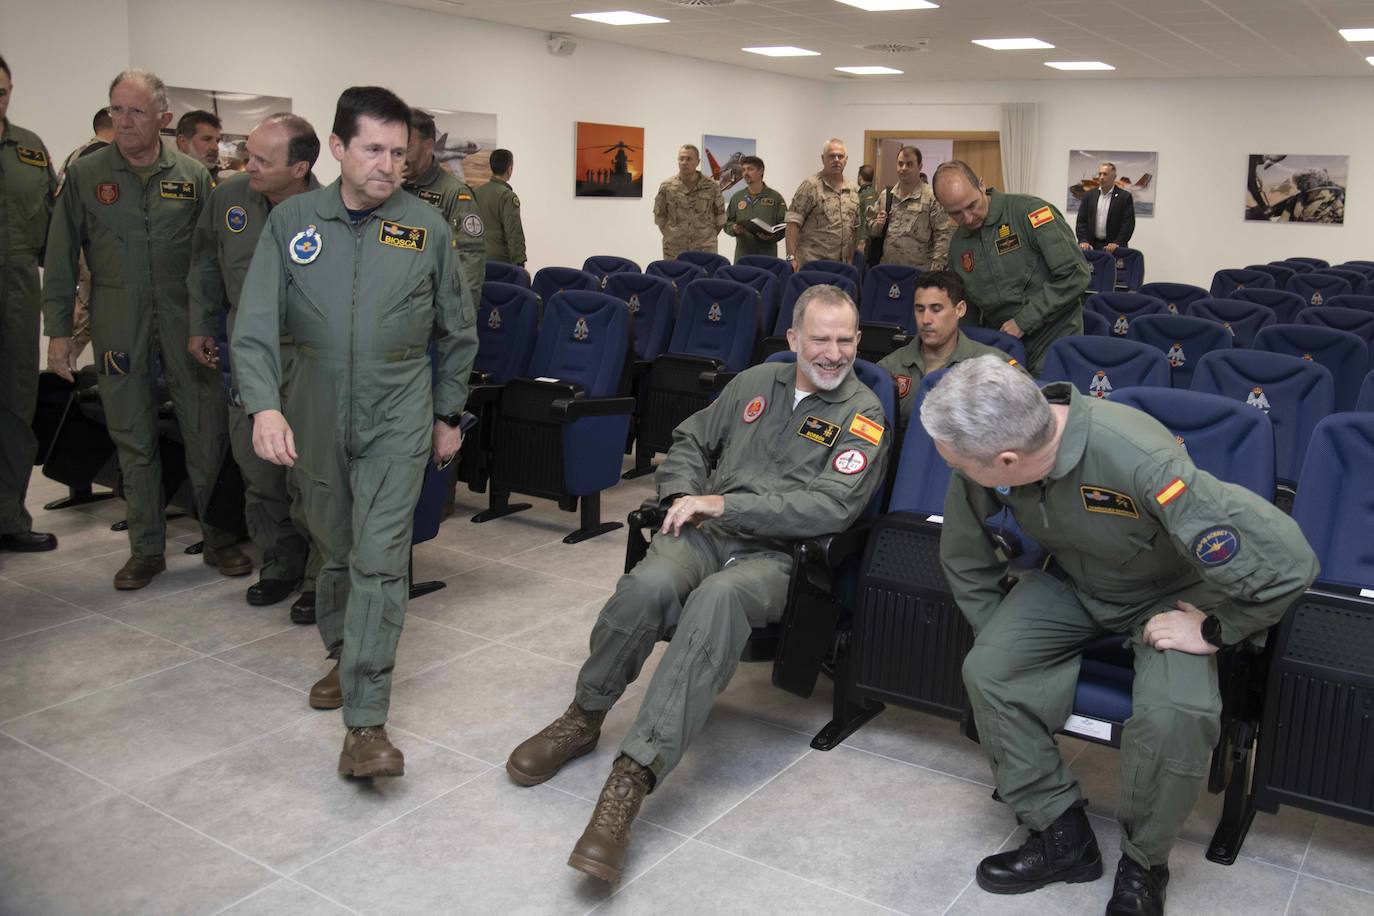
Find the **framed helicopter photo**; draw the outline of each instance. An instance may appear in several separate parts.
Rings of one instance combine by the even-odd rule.
[[[1331,225],[1343,225],[1349,157],[1336,155],[1323,156],[1278,154],[1250,154],[1248,158],[1245,215],[1246,221],[1317,223]]]
[[[1077,213],[1085,196],[1099,186],[1099,167],[1108,161],[1115,165],[1117,174],[1116,187],[1131,193],[1136,217],[1152,217],[1158,183],[1159,160],[1158,151],[1122,151],[1074,149],[1070,151],[1068,167],[1068,197],[1064,212],[1068,214]]]
[[[643,198],[643,157],[645,128],[587,122],[576,122],[575,137],[575,165],[574,184],[576,197]]]

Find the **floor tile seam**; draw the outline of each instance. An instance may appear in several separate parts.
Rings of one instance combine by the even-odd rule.
[[[165,818],[258,866],[279,878],[284,878],[289,876],[269,864],[211,835],[135,796],[126,791],[120,793],[137,804],[148,809],[157,815]],[[275,880],[257,890],[261,891],[276,881]]]
[[[962,897],[975,883],[975,879],[970,879],[966,884],[942,912],[940,916],[947,916]]]
[[[1309,872],[1304,872],[1297,875],[1300,879],[1304,878],[1318,881],[1345,889],[1354,891],[1374,898],[1374,888],[1365,888],[1322,876]]]
[[[628,880],[614,886],[610,895],[587,911],[585,916],[589,916],[606,905],[613,899],[642,878],[647,875],[673,855],[685,847],[691,840],[683,835],[672,832],[682,839],[679,843],[641,870]]]
[[[522,551],[498,562],[503,562],[523,571],[531,571],[538,572],[566,581],[585,586],[591,586],[603,588],[610,588],[602,583],[589,581],[532,566],[527,566],[513,562],[528,553],[539,548],[531,548],[530,550]]]
[[[0,721],[0,729],[4,729],[21,719],[47,712],[71,703],[88,700],[97,695],[120,687],[200,661],[209,657],[204,655],[199,655],[195,658],[188,659],[106,686],[64,699],[59,702]]]
[[[128,549],[127,544],[116,549],[86,556],[51,565],[34,568],[19,574],[21,576],[31,576],[46,573],[103,558],[120,553],[127,553]],[[34,586],[28,585],[15,576],[5,576],[8,580],[37,590]]]
[[[392,726],[395,732],[441,749],[448,752],[473,761],[485,766],[489,770],[495,768],[501,764],[490,762],[471,753],[462,751],[449,745],[400,726]]]
[[[97,613],[84,608],[77,608],[84,612],[83,616],[43,626],[36,629],[0,638],[0,644],[12,640],[47,632],[61,627],[97,616]]]
[[[832,750],[846,750],[859,753],[901,764],[905,766],[925,771],[932,774],[949,778],[971,785],[987,789],[996,789],[995,784],[988,782],[986,783],[956,774],[946,772],[926,765],[904,760],[860,747],[846,744],[842,744]]]
[[[595,807],[599,798],[599,791],[597,797],[589,798],[568,789],[547,782],[539,784],[536,788],[551,790]],[[635,823],[643,823],[685,840],[691,840],[692,836],[640,814],[635,817]]]
[[[234,644],[221,648],[217,648],[212,651],[205,651],[192,649],[192,651],[200,651],[204,655],[211,658],[245,647],[261,640],[275,637],[287,632],[291,632],[301,625],[288,622],[282,629],[276,630],[264,636],[254,638],[241,643]]]
[[[505,647],[545,661],[552,661],[564,666],[580,670],[582,665],[573,663],[520,646],[509,644],[502,642],[493,642],[493,645]]]
[[[92,611],[91,614],[136,631],[150,637],[193,653],[200,657],[211,657],[213,653],[207,653],[177,642],[138,625],[114,616],[104,611]],[[126,608],[137,606],[132,604],[121,606]]]
[[[691,836],[694,840],[698,838],[713,825],[720,822],[731,813],[752,798],[803,760],[812,755],[815,750],[808,746],[793,760],[742,797],[737,802],[695,831]]]
[[[612,593],[613,589],[606,589],[607,595],[590,599],[571,610],[559,612],[550,619],[538,621],[528,626],[500,637],[498,641],[505,643],[509,640],[526,636],[542,627],[546,627],[555,621],[584,611],[588,606],[599,603],[604,604]],[[511,567],[523,571],[529,571],[516,567]]]
[[[92,613],[97,613],[97,612],[76,603],[66,598],[49,595],[41,590],[31,585],[21,582],[16,579],[9,578],[7,581],[16,586],[27,590],[59,602],[65,605]]]
[[[283,876],[276,881],[245,896],[233,901],[209,914],[209,916],[221,916],[237,906],[250,900],[266,892],[279,884],[286,883],[294,885],[322,899],[342,907],[348,912],[361,916],[365,915],[332,899],[317,891],[295,881],[289,877]]]

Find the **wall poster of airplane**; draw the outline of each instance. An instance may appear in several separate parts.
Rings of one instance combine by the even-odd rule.
[[[757,139],[704,134],[703,138],[701,166],[704,172],[717,182],[726,204],[733,194],[744,187],[740,159],[744,156],[756,155]]]
[[[288,98],[238,92],[180,87],[168,87],[169,104],[173,117],[168,127],[162,129],[161,134],[169,139],[174,138],[176,125],[182,116],[193,110],[209,111],[221,119],[222,127],[219,152],[219,164],[221,175],[241,170],[246,166],[247,154],[245,144],[248,134],[262,119],[271,114],[292,111],[292,100]]]
[[[642,173],[645,130],[640,127],[584,122],[576,122],[575,135],[575,197],[607,197],[642,198],[643,178]]]
[[[497,146],[497,114],[492,114],[423,107],[425,111],[434,117],[436,130],[434,155],[443,167],[475,189],[491,179],[489,156]]]
[[[1077,213],[1084,195],[1098,187],[1098,169],[1102,162],[1113,162],[1117,169],[1117,187],[1131,192],[1137,217],[1152,217],[1158,180],[1158,152],[1132,151],[1071,150],[1069,156],[1067,213]]]

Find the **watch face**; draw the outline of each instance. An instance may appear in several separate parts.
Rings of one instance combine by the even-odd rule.
[[[1208,615],[1204,620],[1202,625],[1201,632],[1204,639],[1211,644],[1220,647],[1222,646],[1221,637],[1221,622],[1216,616]]]

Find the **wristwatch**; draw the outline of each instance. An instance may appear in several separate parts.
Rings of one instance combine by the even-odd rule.
[[[1207,614],[1201,626],[1201,635],[1207,643],[1219,649],[1224,649],[1228,646],[1222,639],[1222,624],[1219,618],[1212,614]]]
[[[796,261],[796,255],[790,254],[786,256],[785,261],[792,262]]]
[[[434,416],[435,420],[444,423],[451,428],[459,428],[461,420],[461,413],[457,413],[452,415],[443,415],[435,413]]]

